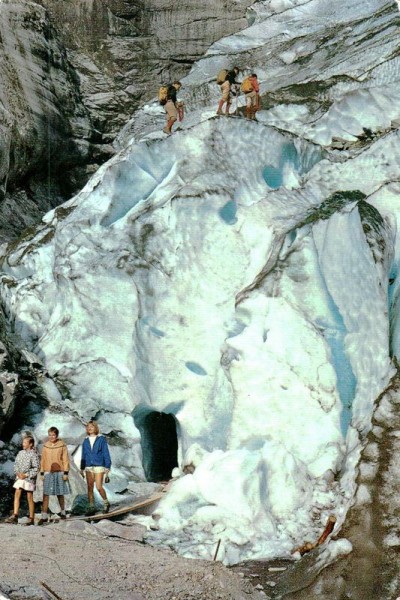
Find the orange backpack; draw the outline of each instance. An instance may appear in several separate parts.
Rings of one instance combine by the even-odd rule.
[[[250,80],[250,77],[246,77],[248,78],[244,79],[241,85],[241,91],[245,93],[248,93],[253,91],[253,86]]]

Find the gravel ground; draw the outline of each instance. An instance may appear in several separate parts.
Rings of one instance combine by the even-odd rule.
[[[31,600],[56,598],[44,590],[43,581],[63,600],[266,600],[266,594],[261,590],[255,589],[252,581],[241,573],[228,569],[218,562],[210,562],[180,558],[170,550],[151,547],[142,542],[144,530],[141,526],[103,520],[95,524],[69,520],[40,527],[28,527],[0,524],[0,599],[1,592],[13,600]]]

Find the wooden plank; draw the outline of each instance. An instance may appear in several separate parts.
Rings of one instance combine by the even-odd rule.
[[[69,523],[67,522],[78,520],[95,521],[103,519],[107,519],[126,514],[151,505],[165,496],[165,492],[159,492],[143,500],[137,502],[131,505],[124,506],[116,509],[107,513],[101,513],[90,516],[85,515],[75,516],[68,517],[66,520],[60,521],[60,523]]]
[[[53,598],[56,598],[56,600],[62,600],[62,598],[54,591],[44,582],[40,582],[43,587],[50,593]]]

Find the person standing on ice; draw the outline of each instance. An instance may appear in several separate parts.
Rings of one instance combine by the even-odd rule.
[[[103,487],[103,478],[108,475],[111,467],[111,460],[108,446],[106,438],[100,434],[98,425],[94,420],[87,422],[86,429],[87,436],[82,444],[81,475],[86,477],[89,505],[88,509],[86,513],[88,516],[95,514],[94,492],[94,483],[98,491],[104,502],[104,513],[108,513],[110,506],[106,493]]]
[[[236,80],[236,78],[239,73],[239,68],[235,66],[233,69],[226,72],[225,80],[220,84],[222,96],[218,106],[216,114],[221,116],[223,113],[223,105],[226,104],[225,113],[227,115],[231,114],[230,113],[231,98],[232,94],[237,95],[239,91],[239,84]],[[225,71],[223,69],[222,73]]]
[[[237,81],[238,73],[239,75],[239,68],[235,65],[232,70],[228,71],[227,76],[227,78],[231,86],[231,96],[235,97],[236,101],[236,106],[233,114],[237,114],[238,101],[238,97],[240,93],[240,89],[241,83]]]
[[[40,465],[40,474],[43,481],[43,494],[42,515],[36,525],[43,525],[49,522],[48,505],[49,507],[49,496],[53,495],[57,496],[61,511],[61,519],[66,519],[65,500],[64,496],[70,494],[69,477],[70,464],[67,447],[64,441],[59,438],[59,430],[55,427],[50,427],[48,431],[48,439],[43,446]]]
[[[231,86],[236,85],[240,85],[240,84],[236,79],[239,73],[239,68],[236,66],[234,66],[233,69],[229,70],[227,73],[226,77],[231,85]]]
[[[231,85],[228,79],[224,79],[226,80],[221,84],[221,92],[222,96],[219,102],[216,114],[221,116],[223,113],[223,107],[225,103],[226,105],[225,110],[225,114],[229,116],[229,112],[231,103]]]
[[[178,110],[181,106],[181,103],[178,103],[177,98],[177,92],[181,89],[181,84],[179,81],[175,81],[173,84],[168,86],[167,93],[167,100],[164,106],[164,108],[167,118],[167,122],[166,126],[162,131],[168,135],[172,134],[172,128],[178,117]]]
[[[257,74],[253,73],[242,82],[242,91],[244,91],[246,100],[246,117],[250,119],[255,119],[255,113],[259,107],[259,90],[260,90],[258,81]]]
[[[4,520],[6,523],[17,524],[19,512],[21,495],[23,490],[26,491],[29,510],[29,520],[25,525],[34,525],[34,507],[33,494],[35,487],[36,477],[39,471],[39,467],[40,461],[39,456],[35,447],[35,442],[33,436],[25,436],[22,441],[22,449],[17,455],[14,466],[14,472],[16,476],[16,480],[13,486],[15,489],[13,515]]]

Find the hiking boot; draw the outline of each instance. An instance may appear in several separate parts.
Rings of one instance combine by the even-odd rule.
[[[60,520],[66,520],[67,516],[66,518],[66,514],[62,514],[59,516]]]
[[[37,522],[37,525],[40,526],[44,525],[49,524],[49,519],[40,518]]]
[[[86,516],[92,516],[96,514],[96,511],[94,506],[92,505],[93,506],[89,506],[85,513]]]
[[[4,522],[10,524],[18,524],[18,516],[16,515],[11,515],[11,516],[5,519]]]
[[[110,502],[105,500],[104,505],[103,513],[106,514],[109,512],[110,508]]]
[[[170,135],[171,135],[172,132],[170,131],[166,128],[164,128],[163,131],[165,134]]]
[[[223,115],[223,112],[221,110],[217,110],[216,115]]]
[[[35,525],[34,524],[34,519],[30,518],[29,518],[27,522],[22,525],[27,526]]]

